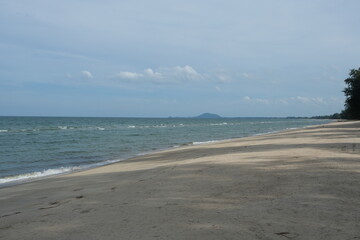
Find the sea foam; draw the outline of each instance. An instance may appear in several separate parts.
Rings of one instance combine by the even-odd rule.
[[[194,145],[198,145],[207,144],[220,142],[222,140],[210,140],[210,141],[196,142],[191,143]]]
[[[65,173],[73,171],[78,170],[81,168],[79,167],[59,167],[61,168],[53,169],[49,169],[41,171],[39,171],[23,174],[12,176],[7,177],[3,178],[0,178],[0,184],[9,183],[11,182],[24,181],[32,180],[38,178]]]
[[[124,160],[122,159],[117,159],[115,160],[109,160],[95,163],[78,166],[68,167],[63,167],[52,169],[48,169],[41,171],[37,171],[13,176],[3,177],[5,178],[0,178],[0,184],[14,183],[31,181],[37,179],[43,178],[44,177],[57,175],[70,173],[72,172],[84,170],[92,168],[110,164],[118,162]]]

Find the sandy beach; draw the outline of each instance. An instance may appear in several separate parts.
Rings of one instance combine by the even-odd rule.
[[[208,144],[183,147],[138,157],[114,164],[66,175],[58,176],[9,187],[0,188],[0,239],[87,239],[284,239],[360,239],[360,122],[339,122],[324,125]]]

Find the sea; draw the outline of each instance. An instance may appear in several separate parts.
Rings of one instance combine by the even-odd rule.
[[[162,150],[188,145],[204,144],[228,139],[245,137],[314,125],[329,123],[330,120],[273,118],[228,118],[210,119],[188,118],[115,118],[61,117],[0,117],[0,186],[11,184],[17,184],[52,175],[62,174],[96,167],[124,160],[136,156]]]

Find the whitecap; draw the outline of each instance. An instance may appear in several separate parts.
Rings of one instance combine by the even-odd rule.
[[[12,176],[7,177],[3,178],[0,178],[0,184],[19,181],[26,181],[38,178],[47,176],[60,174],[69,172],[74,171],[80,169],[80,167],[60,167],[62,168],[53,169],[49,169],[41,171],[34,172],[23,174]]]
[[[197,145],[206,144],[219,142],[219,140],[211,140],[211,141],[197,142],[193,142],[193,145]]]
[[[154,125],[154,128],[165,128],[169,127],[165,124],[162,124],[158,125]]]
[[[219,123],[209,124],[212,126],[219,126],[228,125],[228,123],[226,122],[222,122],[224,123]]]
[[[3,132],[8,132],[8,130],[1,130],[0,128],[0,133]]]
[[[89,164],[79,166],[67,167],[61,167],[53,169],[48,169],[41,171],[39,171],[28,173],[0,178],[0,184],[19,183],[33,180],[49,176],[71,173],[71,172],[83,170],[101,166],[110,164],[118,162],[123,160],[125,159],[113,159],[115,160],[110,160]]]

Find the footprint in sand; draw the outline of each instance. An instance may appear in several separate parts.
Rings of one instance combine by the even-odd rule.
[[[0,218],[7,217],[19,214],[22,212],[14,212],[16,213],[7,214],[0,216]]]
[[[52,202],[47,203],[50,205],[48,207],[44,207],[38,209],[41,210],[53,208],[60,206],[60,203],[56,201]]]

